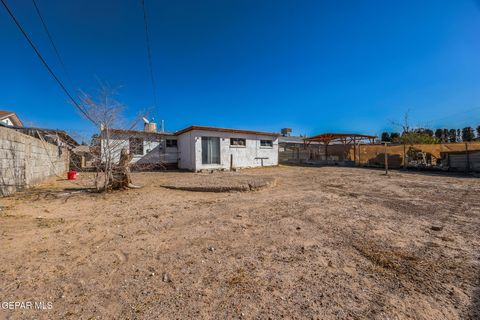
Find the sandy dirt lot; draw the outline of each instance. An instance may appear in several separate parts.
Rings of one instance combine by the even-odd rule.
[[[197,192],[168,189],[163,186],[196,174],[179,172],[134,174],[134,183],[144,188],[102,195],[81,193],[65,194],[64,188],[81,188],[87,180],[84,173],[77,182],[57,181],[0,200],[0,301],[41,301],[53,303],[51,310],[0,310],[0,318],[101,319],[459,319],[480,319],[480,179],[417,173],[393,172],[390,177],[383,176],[381,171],[353,168],[335,168],[279,167],[242,172],[275,179],[276,183],[259,191],[225,193]]]

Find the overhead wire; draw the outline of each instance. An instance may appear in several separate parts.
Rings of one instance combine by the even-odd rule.
[[[96,125],[97,123],[84,109],[75,99],[72,94],[71,94],[63,83],[48,64],[35,45],[26,32],[5,1],[6,0],[0,0],[5,8],[7,12],[23,35],[38,57],[41,61],[44,66],[47,70],[64,92],[78,110],[89,120]]]
[[[37,4],[35,0],[32,0],[35,10],[40,20],[49,40],[60,63],[62,67],[69,82],[72,83],[71,78],[64,62],[62,58],[50,32]]]
[[[156,83],[154,75],[152,59],[151,48],[151,43],[150,39],[148,23],[147,18],[147,14],[144,0],[141,0],[142,7],[143,11],[143,16],[145,32],[146,41],[147,53],[149,67],[150,73],[151,83],[153,92],[154,104],[154,108],[156,108],[158,103],[157,98]]]

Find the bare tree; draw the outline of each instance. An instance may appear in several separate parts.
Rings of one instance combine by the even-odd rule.
[[[393,125],[402,129],[402,135],[403,135],[410,132],[411,128],[409,119],[410,109],[404,113],[403,120],[402,122],[391,121],[391,122]]]
[[[81,91],[80,98],[82,107],[99,132],[98,139],[92,141],[92,147],[95,158],[94,162],[95,172],[95,188],[99,191],[106,191],[114,189],[128,188],[137,187],[131,184],[129,165],[131,158],[128,151],[120,146],[119,143],[112,139],[112,129],[122,127],[121,122],[121,113],[126,107],[115,99],[117,90],[107,85],[102,84],[96,97],[92,96]],[[120,159],[117,163],[117,161],[120,155]]]

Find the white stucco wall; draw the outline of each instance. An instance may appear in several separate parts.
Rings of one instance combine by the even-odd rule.
[[[0,120],[2,122],[6,124],[6,125],[13,126],[13,123],[10,118],[7,117],[7,118]]]
[[[195,165],[194,138],[190,132],[185,132],[187,133],[182,134],[177,137],[178,149],[179,155],[178,166],[180,169],[195,170]]]
[[[257,167],[262,165],[262,160],[259,158],[263,158],[263,166],[269,166],[278,165],[278,137],[252,134],[240,134],[224,132],[193,130],[178,136],[178,142],[180,155],[179,168],[197,171],[205,169],[230,169],[231,158],[233,155],[233,167],[238,168]],[[202,164],[202,145],[201,136],[210,137],[220,137],[220,164]],[[246,147],[230,146],[230,138],[241,138],[246,139]],[[260,140],[273,140],[273,147],[260,147]]]
[[[167,136],[163,137],[146,134],[112,134],[109,140],[109,144],[112,155],[113,162],[118,162],[120,158],[120,153],[123,148],[129,150],[129,137],[142,138],[143,140],[143,155],[133,155],[131,163],[148,164],[154,164],[162,162],[165,163],[176,163],[178,156],[178,149],[173,147],[166,148],[165,139],[177,140],[176,136]],[[106,146],[106,139],[101,139],[101,150],[104,151]],[[102,152],[102,160],[105,161],[104,157]]]

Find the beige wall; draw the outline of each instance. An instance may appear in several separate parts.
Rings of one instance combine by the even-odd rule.
[[[378,165],[382,166],[384,162],[384,155],[385,149],[384,145],[361,144],[356,146],[355,151],[353,145],[332,144],[328,146],[328,159],[331,161],[354,161],[358,164],[371,165]],[[465,143],[426,144],[406,145],[390,145],[386,148],[389,156],[389,166],[393,168],[402,166],[404,159],[404,152],[408,152],[410,147],[419,151],[431,154],[434,158],[439,159],[442,152],[455,151],[465,151]],[[280,152],[280,158],[282,162],[294,161],[299,161],[318,160],[320,161],[325,160],[325,147],[322,145],[311,145],[307,146],[301,145],[298,147],[291,146]],[[469,151],[480,150],[480,142],[467,142]]]
[[[68,170],[69,158],[69,151],[38,139],[21,133],[12,129],[0,127],[0,196],[8,195],[18,190],[35,185],[54,175],[62,175]]]

